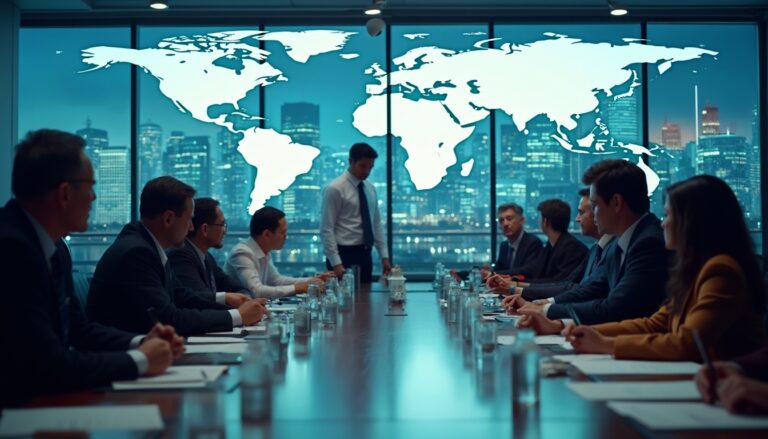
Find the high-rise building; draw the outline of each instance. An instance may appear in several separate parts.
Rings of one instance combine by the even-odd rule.
[[[92,128],[90,117],[86,121],[86,127],[75,132],[76,134],[84,139],[86,144],[85,149],[86,154],[91,161],[95,171],[99,169],[100,153],[101,149],[105,148],[109,143],[107,130]]]
[[[641,128],[639,110],[639,93],[636,92],[629,96],[624,96],[618,99],[609,98],[602,109],[603,121],[610,131],[612,137],[619,141],[627,143],[641,143]]]
[[[718,107],[714,106],[707,105],[701,112],[701,135],[703,136],[716,135],[720,133],[720,126],[719,111]]]
[[[172,176],[190,185],[196,189],[198,197],[210,196],[210,167],[209,165],[210,145],[208,136],[184,136],[179,142],[174,136],[174,132],[172,132],[172,138],[169,138],[169,144],[166,152],[166,156],[168,160],[168,173]]]
[[[661,141],[662,145],[670,149],[681,150],[683,148],[680,125],[677,123],[673,123],[666,120],[662,126],[661,131]]]
[[[510,202],[519,203],[525,210],[526,196],[526,156],[525,151],[527,142],[525,134],[517,129],[514,124],[501,124],[499,130],[500,134],[499,145],[499,153],[497,157],[496,180],[496,197],[498,205]]]
[[[250,220],[248,209],[254,179],[253,168],[248,164],[237,150],[241,134],[233,133],[223,127],[217,135],[217,144],[218,156],[214,166],[214,180],[212,184],[213,197],[219,200],[222,209],[232,229],[246,229]]]
[[[131,176],[130,167],[129,148],[125,146],[106,146],[100,150],[100,163],[99,170],[100,178],[97,185],[98,191],[97,198],[95,202],[94,221],[99,227],[118,228],[130,220],[130,180]]]
[[[153,122],[148,122],[140,125],[138,138],[139,156],[138,170],[139,188],[142,188],[147,181],[162,174],[162,128]]]
[[[752,222],[751,226],[757,227],[757,219],[761,217],[761,205],[760,152],[760,133],[759,112],[756,104],[752,112],[752,139],[751,148],[750,171],[750,185],[753,190],[753,196],[751,209],[752,211]]]
[[[286,190],[281,194],[282,202],[282,208],[292,225],[302,228],[316,230],[320,223],[322,190],[317,170],[313,169],[309,172],[296,177],[296,181]],[[320,148],[319,106],[311,103],[300,102],[298,103],[284,103],[281,108],[281,132],[291,137],[293,142]]]
[[[750,169],[748,165],[751,153],[745,137],[731,134],[717,134],[701,137],[696,156],[697,165],[701,173],[717,176],[727,182],[736,195],[744,210],[747,218],[753,217],[752,206],[752,198],[754,194],[750,184]]]
[[[162,164],[163,174],[168,175],[172,174],[172,161],[173,159],[169,156],[177,151],[180,143],[185,137],[183,131],[171,131],[171,132],[167,140],[166,146],[163,152]]]
[[[525,150],[526,158],[526,211],[529,218],[535,217],[533,211],[540,202],[549,199],[555,198],[563,200],[570,200],[574,199],[572,184],[568,178],[570,165],[570,153],[563,149],[558,142],[550,137],[553,130],[552,122],[545,118],[539,117],[529,124],[529,132],[527,136],[527,145]]]

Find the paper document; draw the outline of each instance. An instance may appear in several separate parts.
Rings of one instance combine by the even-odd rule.
[[[215,332],[208,333],[205,335],[228,336],[228,335],[235,336],[240,336],[252,334],[266,331],[266,325],[262,324],[252,326],[236,327],[231,331]]]
[[[630,382],[626,381],[616,382],[570,382],[566,385],[581,397],[588,400],[675,400],[679,401],[690,400],[701,400],[700,395],[693,380],[685,381],[643,382]]]
[[[226,370],[228,366],[170,366],[163,375],[148,377],[139,377],[138,379],[129,381],[117,381],[112,383],[114,390],[158,389],[203,387],[209,383],[218,379]]]
[[[649,428],[653,430],[702,430],[725,429],[768,429],[768,417],[733,415],[720,406],[693,402],[610,402],[606,405],[618,414],[632,418]]]
[[[549,335],[547,336],[535,336],[535,343],[538,345],[558,345],[566,349],[572,350],[572,347],[570,343],[566,341],[564,337],[560,336]],[[497,343],[501,345],[512,345],[515,340],[515,335],[499,335],[497,338]]]
[[[0,420],[0,436],[29,436],[38,431],[126,431],[162,430],[164,425],[157,405],[119,405],[118,406],[98,407],[100,406],[23,409],[5,409]]]
[[[569,355],[554,355],[553,359],[564,362],[571,363],[578,361],[603,360],[611,360],[613,357],[609,354],[573,354]]]
[[[187,345],[185,354],[226,353],[244,354],[247,350],[247,343],[220,343],[216,344],[199,344]]]
[[[245,339],[241,338],[229,337],[213,337],[197,336],[187,337],[187,344],[205,344],[228,343],[246,343]]]
[[[641,361],[626,360],[600,359],[581,360],[577,359],[570,362],[587,375],[694,375],[698,370],[700,366],[692,362]]]
[[[267,305],[267,309],[271,312],[281,312],[294,311],[298,308],[298,304],[283,304],[279,305]]]

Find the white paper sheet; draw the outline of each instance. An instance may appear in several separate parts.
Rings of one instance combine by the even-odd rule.
[[[675,381],[653,382],[646,381],[634,382],[623,381],[615,382],[570,382],[566,385],[581,397],[588,400],[670,400],[674,401],[695,400],[700,400],[701,398],[693,380]]]
[[[168,368],[164,374],[151,377],[141,377],[135,380],[129,381],[118,381],[112,383],[113,389],[118,390],[161,389],[189,388],[204,387],[207,383],[215,381],[227,370],[227,366],[172,366]]]
[[[653,430],[702,430],[725,429],[768,429],[768,417],[743,416],[730,414],[724,408],[703,403],[689,402],[608,402],[608,407],[621,415],[633,418]]]
[[[535,343],[538,345],[559,345],[565,349],[572,349],[571,344],[565,340],[565,338],[561,336],[548,335],[546,336],[539,336],[535,337]],[[501,345],[512,345],[515,340],[515,335],[499,335],[497,338],[497,343]]]
[[[187,337],[187,344],[206,344],[229,343],[246,343],[245,339],[241,338],[229,337],[213,337],[197,336]]]
[[[247,351],[247,343],[219,343],[217,344],[199,344],[187,345],[185,354],[214,353],[229,353],[242,354]]]
[[[0,436],[11,436],[30,435],[37,431],[136,431],[161,430],[164,426],[158,406],[154,405],[121,405],[104,407],[73,407],[22,409],[5,409],[0,420]]]
[[[573,363],[575,361],[606,360],[612,359],[612,355],[608,354],[571,354],[569,355],[554,355],[553,359],[569,363]]]
[[[282,305],[267,305],[267,309],[271,312],[281,312],[294,311],[298,308],[298,304],[286,304]]]
[[[642,361],[626,360],[600,359],[581,360],[577,359],[570,362],[587,375],[674,375],[678,374],[683,375],[694,375],[698,370],[701,365],[691,362]]]
[[[231,331],[215,332],[208,333],[205,335],[220,335],[225,336],[230,335],[235,336],[239,336],[251,334],[258,333],[266,331],[266,326],[263,324],[257,324],[259,325],[239,327],[235,328]]]

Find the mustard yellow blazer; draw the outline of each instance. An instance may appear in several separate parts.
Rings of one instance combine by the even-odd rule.
[[[693,337],[693,329],[697,330],[713,359],[727,360],[760,348],[763,344],[765,336],[761,320],[762,312],[753,305],[746,278],[739,264],[730,256],[722,254],[710,258],[703,266],[686,298],[681,314],[671,314],[665,304],[650,317],[596,325],[595,329],[604,335],[615,337],[614,358],[678,361],[702,361]]]

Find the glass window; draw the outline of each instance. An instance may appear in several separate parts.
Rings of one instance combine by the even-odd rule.
[[[97,183],[94,189],[97,197],[90,212],[88,232],[71,236],[70,242],[74,266],[85,271],[92,271],[96,263],[121,227],[130,220],[130,68],[126,65],[117,65],[91,72],[86,71],[99,66],[84,62],[91,59],[89,48],[102,45],[125,48],[130,46],[130,30],[126,28],[22,28],[19,37],[19,133],[22,137],[29,131],[44,128],[53,128],[75,133],[86,139],[86,153],[92,162]]]
[[[573,218],[576,217],[582,174],[595,162],[608,158],[626,158],[637,162],[640,158],[629,149],[629,144],[642,144],[642,81],[640,58],[634,59],[627,53],[640,35],[639,24],[622,25],[500,25],[495,27],[496,46],[506,54],[510,71],[499,94],[504,98],[496,112],[496,187],[497,205],[514,202],[524,207],[527,231],[539,232],[537,205],[547,199],[558,198],[570,204]],[[570,227],[575,232],[579,230],[574,220]],[[499,240],[505,239],[497,229]],[[517,57],[522,67],[516,67]]]
[[[391,124],[393,139],[392,201],[393,249],[395,260],[409,271],[430,272],[436,262],[466,267],[474,263],[490,263],[490,112],[483,108],[478,98],[483,85],[480,73],[490,70],[482,41],[488,39],[488,25],[420,25],[392,26]]]
[[[757,250],[761,252],[762,238],[760,185],[758,51],[758,37],[757,26],[753,24],[649,24],[647,34],[651,43],[677,47],[687,47],[704,50],[700,57],[662,74],[657,70],[649,69],[649,134],[651,141],[661,146],[662,153],[651,159],[652,167],[660,173],[663,186],[700,174],[710,174],[722,178],[731,186],[741,203],[749,226],[756,241]],[[658,214],[663,213],[663,201],[660,194],[653,199],[653,210]]]
[[[367,142],[380,154],[368,180],[375,186],[383,229],[386,234],[387,196],[386,121],[386,114],[372,120],[356,119],[356,110],[367,102],[366,84],[373,82],[364,71],[384,64],[386,36],[370,37],[362,26],[303,26],[295,27],[266,27],[265,49],[270,53],[269,62],[279,70],[284,78],[265,88],[265,130],[287,137],[286,141],[297,143],[288,149],[275,143],[270,160],[257,173],[257,186],[262,190],[255,202],[273,206],[285,212],[289,226],[289,236],[284,249],[274,255],[276,264],[290,269],[292,273],[325,271],[325,260],[320,233],[323,188],[347,169],[349,148],[356,142]],[[379,258],[374,256],[374,272],[380,272]],[[282,181],[275,179],[275,169],[287,178]],[[314,48],[303,52],[300,43]]]

